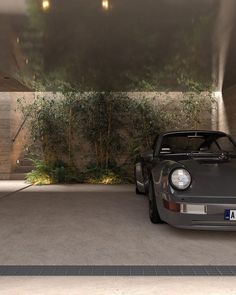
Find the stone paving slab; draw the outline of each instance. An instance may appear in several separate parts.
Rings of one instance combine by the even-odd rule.
[[[109,265],[191,265],[236,265],[236,232],[197,231],[176,229],[166,224],[154,225],[149,221],[147,197],[135,195],[133,185],[122,186],[64,185],[52,186],[30,187],[11,196],[0,200],[0,265]],[[5,186],[4,192],[9,191],[9,187]]]
[[[146,294],[150,295],[154,295],[158,294],[163,295],[180,295],[184,294],[199,295],[220,295],[224,294],[231,295],[236,295],[235,286],[235,277],[0,277],[1,295],[64,295],[109,295],[113,294],[118,295],[130,294],[135,295],[142,295]]]
[[[13,193],[22,189],[28,186],[30,185],[24,181],[18,181],[10,180],[12,181],[6,180],[0,180],[0,198],[11,193]]]

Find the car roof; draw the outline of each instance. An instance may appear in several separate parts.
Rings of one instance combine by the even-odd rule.
[[[207,130],[173,130],[175,131],[170,131],[161,133],[160,135],[162,136],[178,134],[187,134],[185,133],[194,134],[212,134],[227,135],[226,133],[221,131]]]

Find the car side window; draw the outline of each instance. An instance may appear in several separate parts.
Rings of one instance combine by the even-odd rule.
[[[235,146],[233,144],[228,137],[221,137],[216,140],[216,141],[220,149],[220,150],[224,151],[235,152],[236,150]]]
[[[216,143],[215,140],[214,142],[212,142],[208,148],[208,151],[213,152],[219,152],[219,147]]]

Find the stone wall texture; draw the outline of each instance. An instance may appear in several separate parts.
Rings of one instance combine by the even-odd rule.
[[[17,159],[23,159],[25,154],[27,145],[30,140],[28,131],[26,125],[20,128],[24,119],[17,107],[17,100],[23,97],[28,101],[32,101],[37,94],[32,92],[0,92],[0,179],[9,179],[11,174],[15,171]],[[167,93],[163,93],[151,92],[147,93],[141,92],[129,93],[130,98],[138,99],[142,97],[145,97],[151,100],[155,99],[155,102],[166,100],[172,107],[174,111],[175,104],[181,97],[182,94],[177,92]],[[86,144],[83,144],[80,150],[80,156],[78,160],[79,165],[85,165],[91,155]],[[211,122],[213,122],[212,118],[209,114],[201,114],[204,118],[203,122],[202,129],[215,129]],[[236,104],[234,109],[232,108],[230,120],[235,120],[234,115],[236,111]],[[228,100],[234,100],[230,96]],[[234,131],[236,134],[236,127]]]
[[[236,85],[228,89],[223,92],[223,98],[219,106],[219,112],[218,116],[219,122],[219,129],[220,129],[229,133],[236,139]]]
[[[23,96],[27,99],[33,99],[33,93],[11,92],[0,92],[0,179],[9,179],[11,174],[14,170],[16,166],[16,161],[23,155],[25,146],[26,146],[28,138],[27,135],[27,131],[25,127],[23,127],[18,136],[15,137],[24,119],[20,113],[17,109],[17,99]],[[15,138],[15,141],[12,140]]]
[[[8,179],[11,172],[11,163],[10,159],[11,155],[11,123],[10,119],[11,107],[10,101],[11,102],[9,93],[1,93],[0,98],[0,151],[0,174],[2,179]]]

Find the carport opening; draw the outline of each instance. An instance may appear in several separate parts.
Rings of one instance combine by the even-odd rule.
[[[180,0],[135,2],[130,0],[74,1],[28,0],[12,5],[10,1],[0,1],[0,32],[3,37],[0,46],[0,199],[1,249],[5,249],[0,257],[0,264],[88,264],[130,264],[233,264],[234,234],[224,237],[229,256],[221,256],[223,233],[180,231],[163,224],[156,226],[150,223],[148,216],[148,196],[135,194],[134,168],[145,156],[151,160],[153,155],[150,151],[158,135],[170,130],[220,130],[235,136],[235,69],[234,65],[235,1]],[[163,149],[163,156],[172,152],[167,144]],[[185,208],[168,202],[168,207]],[[181,170],[178,176],[187,177]],[[194,205],[184,209],[196,209]],[[205,204],[200,211],[205,212]]]

